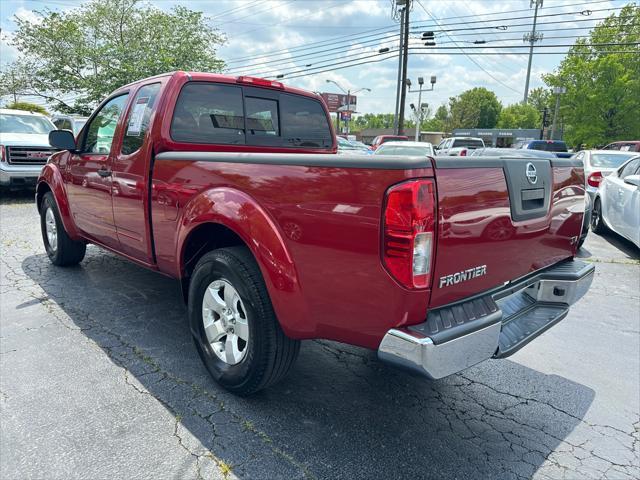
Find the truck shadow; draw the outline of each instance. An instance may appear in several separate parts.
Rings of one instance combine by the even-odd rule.
[[[94,341],[112,361],[127,370],[126,382],[141,393],[154,395],[174,416],[177,440],[204,466],[214,456],[228,464],[239,478],[508,478],[531,477],[554,451],[574,448],[565,438],[580,424],[595,395],[591,389],[561,377],[541,373],[508,360],[485,363],[442,381],[427,382],[378,363],[373,352],[326,341],[305,341],[299,360],[287,380],[250,398],[237,398],[225,392],[209,378],[192,344],[177,283],[90,246],[86,260],[77,268],[61,269],[51,266],[45,255],[28,256],[22,263],[22,269],[66,314],[57,319]]]

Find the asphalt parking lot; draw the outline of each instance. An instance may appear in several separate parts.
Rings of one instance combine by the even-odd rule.
[[[192,344],[176,281],[142,269],[92,246],[80,267],[67,269],[54,268],[46,258],[31,194],[2,193],[0,204],[1,251],[0,260],[0,479],[232,478],[345,478],[467,478],[640,479],[640,252],[616,235],[590,235],[579,255],[596,263],[596,276],[591,290],[559,325],[507,360],[489,361],[441,381],[429,382],[378,364],[373,352],[325,341],[304,341],[301,355],[289,378],[275,387],[244,400],[224,392],[209,378]]]

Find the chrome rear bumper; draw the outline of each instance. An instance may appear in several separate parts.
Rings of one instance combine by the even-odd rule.
[[[378,357],[384,362],[413,371],[432,379],[439,379],[460,371],[489,358],[503,358],[512,354],[564,318],[572,305],[586,293],[592,282],[595,270],[594,265],[577,260],[570,260],[534,273],[485,294],[430,311],[424,323],[405,328],[392,329],[387,332],[378,348]]]

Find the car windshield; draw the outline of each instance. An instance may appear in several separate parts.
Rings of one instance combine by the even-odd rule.
[[[610,168],[616,168],[620,166],[629,159],[637,154],[630,152],[629,155],[622,154],[618,153],[595,153],[591,155],[590,164],[595,167]]]
[[[567,152],[567,148],[565,142],[534,142],[530,145],[530,149],[546,151],[555,152]]]
[[[398,155],[421,156],[431,155],[433,154],[430,146],[413,146],[393,145],[391,146],[384,146],[377,150],[375,153],[379,155]]]
[[[46,134],[55,128],[48,119],[32,115],[6,114],[0,114],[0,132],[5,133],[38,134]]]

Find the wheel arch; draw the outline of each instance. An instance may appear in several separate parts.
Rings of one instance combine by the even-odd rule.
[[[83,240],[74,222],[72,217],[69,203],[63,183],[62,176],[57,167],[53,164],[49,163],[44,166],[37,183],[36,190],[36,207],[39,214],[42,205],[42,201],[47,192],[51,192],[59,212],[65,230],[71,239],[76,240]]]
[[[232,188],[225,187],[211,189],[199,194],[185,205],[181,218],[176,255],[179,263],[180,279],[183,295],[186,300],[190,278],[197,261],[206,253],[217,248],[242,245],[247,247],[258,264],[279,322],[286,334],[294,338],[303,334],[299,330],[305,330],[306,308],[293,260],[276,222],[256,200],[244,192]]]

